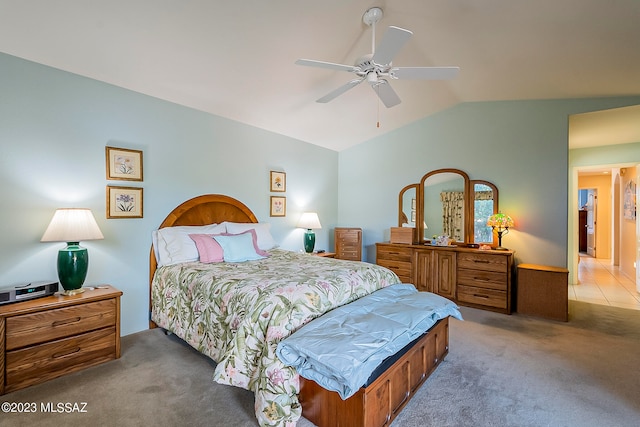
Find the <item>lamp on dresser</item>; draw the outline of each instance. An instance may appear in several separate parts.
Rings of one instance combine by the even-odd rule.
[[[510,216],[502,213],[503,212],[499,212],[490,216],[487,222],[487,226],[491,226],[494,231],[498,234],[498,246],[495,250],[506,250],[508,249],[503,247],[501,242],[502,236],[508,234],[509,228],[514,226],[514,222]]]
[[[306,253],[312,253],[314,249],[315,243],[315,234],[313,229],[321,229],[321,225],[317,213],[313,212],[306,212],[302,214],[302,215],[297,225],[297,227],[306,229],[307,230],[304,235],[304,248]]]
[[[80,241],[104,239],[104,237],[96,222],[90,209],[80,208],[63,208],[57,209],[40,242],[67,242],[67,246],[58,252],[57,265],[58,277],[61,285],[64,289],[63,295],[72,295],[84,292],[82,286],[86,278],[88,267],[88,250],[80,245]]]

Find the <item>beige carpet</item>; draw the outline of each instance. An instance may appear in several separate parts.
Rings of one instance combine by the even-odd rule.
[[[509,316],[462,307],[464,322],[452,320],[450,354],[395,421],[392,427],[499,426],[587,426],[637,426],[640,422],[640,312],[574,302],[570,302],[570,322],[564,323],[515,315]],[[214,364],[175,338],[166,336],[158,329],[122,337],[122,359],[0,397],[0,402],[34,402],[39,409],[43,403],[86,403],[86,413],[48,413],[0,414],[0,426],[183,426],[257,426],[253,412],[253,395],[248,391],[216,384],[211,379]],[[310,427],[311,423],[303,419],[298,426]]]

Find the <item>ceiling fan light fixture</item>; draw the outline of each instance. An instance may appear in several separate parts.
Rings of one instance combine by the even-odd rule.
[[[376,84],[378,81],[378,77],[376,73],[377,72],[372,71],[368,73],[366,77],[369,84]]]
[[[370,26],[380,21],[383,15],[383,12],[381,8],[377,7],[372,7],[365,12],[363,16],[363,21],[366,25]]]

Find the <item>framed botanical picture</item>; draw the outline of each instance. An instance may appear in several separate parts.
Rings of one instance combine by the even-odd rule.
[[[133,187],[107,186],[106,203],[106,215],[108,219],[121,218],[143,218],[143,188]]]
[[[143,181],[143,155],[142,151],[106,146],[106,174],[108,180],[116,180]]]
[[[271,196],[270,201],[270,217],[282,217],[286,216],[286,197],[280,196]]]
[[[286,173],[284,172],[270,171],[270,192],[286,192]]]

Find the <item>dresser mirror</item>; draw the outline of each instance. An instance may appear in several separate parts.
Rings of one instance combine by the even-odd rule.
[[[469,206],[467,197],[469,184],[469,180],[467,174],[459,170],[453,169],[438,169],[425,174],[420,183],[422,198],[421,202],[422,210],[418,217],[418,233],[425,241],[430,239],[434,236],[447,235],[455,242],[466,242],[468,217],[466,212]]]
[[[473,243],[482,244],[494,244],[495,234],[490,226],[485,225],[490,216],[498,212],[498,190],[496,186],[488,181],[478,180],[471,180],[471,187],[473,190]]]
[[[466,173],[457,169],[438,169],[427,173],[422,178],[419,184],[409,184],[401,190],[399,195],[398,226],[403,227],[415,227],[422,243],[432,240],[432,236],[448,235],[454,243],[490,244],[495,246],[495,234],[490,227],[486,226],[487,219],[491,215],[498,212],[498,189],[494,184],[483,180],[470,180]]]
[[[415,228],[416,224],[417,208],[417,191],[420,184],[412,184],[403,188],[400,193],[399,200],[399,210],[398,227],[410,227]]]

